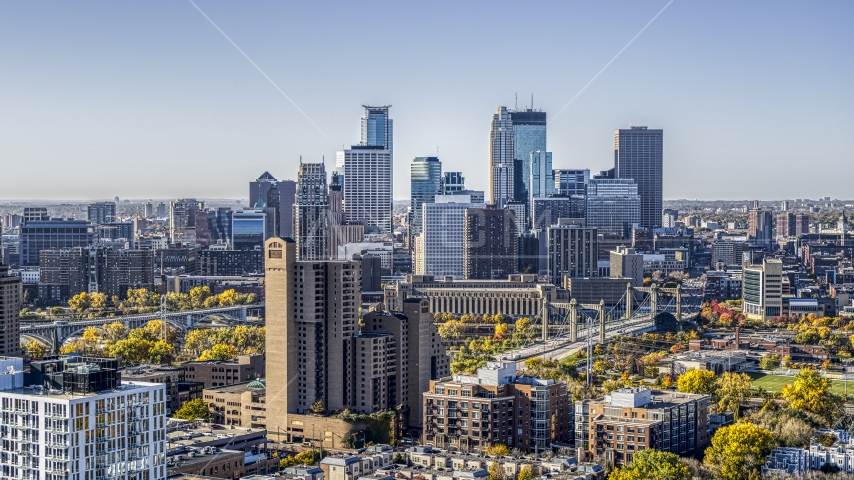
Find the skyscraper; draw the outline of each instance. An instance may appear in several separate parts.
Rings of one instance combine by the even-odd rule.
[[[529,197],[528,204],[530,206],[535,198],[543,198],[556,194],[555,186],[554,173],[552,166],[552,153],[541,150],[530,152],[530,158],[529,162],[530,172],[528,184]]]
[[[281,219],[281,211],[280,213],[281,199],[280,192],[276,183],[273,183],[267,192],[265,209],[266,215],[266,238],[276,237],[280,235],[281,227],[280,223]]]
[[[382,106],[374,106],[362,105],[365,109],[365,114],[361,119],[361,138],[360,145],[367,146],[380,146],[393,153],[393,120],[389,118],[389,109],[392,105]]]
[[[231,243],[232,250],[253,250],[263,248],[264,242],[266,238],[266,212],[262,209],[243,209],[232,213]]]
[[[769,247],[773,239],[772,220],[772,212],[769,210],[764,210],[760,208],[753,208],[749,210],[749,223],[748,236],[757,243],[762,246]]]
[[[410,236],[413,237],[421,232],[422,222],[422,205],[426,203],[433,203],[437,194],[441,194],[442,180],[442,167],[441,163],[437,157],[416,157],[411,164],[411,193]]]
[[[597,266],[598,254],[597,229],[574,224],[561,224],[548,227],[547,232],[548,256],[548,274],[550,282],[556,285],[562,285],[563,276],[574,277],[592,277],[597,276],[598,270]]]
[[[640,222],[641,208],[642,199],[638,193],[638,187],[634,180],[628,179],[591,179],[588,185],[586,200],[586,226],[597,228],[599,233],[617,235],[622,238],[631,238],[632,226]]]
[[[20,322],[19,313],[21,309],[22,295],[22,285],[20,277],[10,275],[8,266],[0,263],[0,356],[20,356]]]
[[[466,208],[464,213],[463,234],[463,273],[464,279],[474,279],[505,280],[510,275],[518,272],[518,244],[519,230],[513,210],[497,209],[488,206],[484,208]]]
[[[116,214],[116,202],[99,202],[88,205],[87,211],[89,221],[96,225],[103,225],[109,223],[116,223],[117,219]]]
[[[266,171],[254,181],[249,183],[249,202],[250,206],[256,206],[260,203],[265,205],[267,196],[267,191],[278,181],[270,173]]]
[[[660,226],[662,218],[663,196],[663,129],[649,129],[645,126],[632,126],[628,129],[619,129],[615,131],[615,179],[633,179],[637,185],[638,193],[640,197],[640,226],[650,230]]]
[[[192,199],[179,199],[170,203],[169,207],[170,223],[170,242],[177,243],[183,241],[195,241],[195,216],[201,205],[197,200]]]
[[[289,180],[283,180],[279,181],[268,172],[265,172],[249,185],[249,205],[252,207],[265,208],[269,208],[268,192],[274,185],[278,191],[279,203],[278,209],[279,213],[278,229],[274,236],[288,237],[292,235],[293,219],[293,206],[295,198],[296,188],[296,182]]]
[[[442,179],[442,189],[441,193],[446,195],[465,190],[465,181],[462,172],[444,172]]]
[[[524,110],[517,110],[510,112],[513,126],[514,171],[518,181],[514,182],[514,200],[524,202],[528,207],[534,187],[531,183],[534,175],[534,152],[546,152],[547,148],[546,121],[546,112],[538,111],[529,108]],[[551,177],[550,154],[547,154],[549,166],[545,177]],[[537,178],[541,176],[538,171]],[[523,219],[519,219],[521,224]]]
[[[323,163],[301,163],[299,169],[296,202],[294,206],[294,238],[296,240],[297,260],[324,260],[328,258],[329,225],[328,212],[329,207],[325,166]]]
[[[490,202],[499,208],[503,208],[506,203],[515,199],[515,188],[514,141],[513,137],[514,133],[513,124],[510,111],[505,107],[501,106],[493,116],[490,135]]]
[[[423,204],[423,227],[415,242],[415,274],[431,274],[438,277],[447,276],[452,276],[456,278],[463,278],[464,237],[463,232],[465,209],[470,208],[485,208],[485,203],[473,203],[471,195],[456,195],[437,195],[434,203]]]

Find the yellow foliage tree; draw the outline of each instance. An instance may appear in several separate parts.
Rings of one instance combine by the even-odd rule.
[[[233,346],[224,344],[217,344],[212,346],[210,350],[205,350],[197,359],[198,361],[221,360],[227,360],[235,358],[238,354],[237,348]]]
[[[830,381],[820,376],[818,372],[813,369],[802,369],[795,377],[793,384],[784,386],[781,393],[783,398],[789,402],[789,408],[808,411],[817,414],[830,424],[837,416],[840,410],[842,402],[840,397],[832,393]]]
[[[753,476],[765,460],[765,456],[773,449],[774,441],[771,432],[762,427],[746,422],[723,427],[716,432],[711,441],[711,446],[705,450],[704,463],[713,469],[716,478],[727,480],[741,480]]]
[[[494,334],[494,339],[498,340],[502,340],[507,338],[509,332],[509,328],[508,324],[504,323],[499,323],[495,325]]]
[[[697,394],[712,395],[715,391],[717,378],[713,371],[695,369],[691,369],[680,375],[677,381],[677,390],[681,392]]]
[[[739,373],[724,372],[716,383],[716,387],[715,394],[718,399],[718,410],[721,412],[732,412],[738,417],[740,404],[749,397],[752,380],[747,374]]]
[[[485,454],[493,456],[506,456],[510,453],[509,449],[506,445],[502,444],[495,444],[485,449]]]
[[[75,295],[67,301],[70,309],[79,312],[89,309],[91,305],[91,300],[89,294],[86,292],[82,292]]]
[[[106,294],[99,292],[95,292],[89,295],[90,299],[90,304],[91,308],[98,309],[102,309],[106,308],[107,298]]]

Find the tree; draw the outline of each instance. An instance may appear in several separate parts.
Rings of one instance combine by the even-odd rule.
[[[485,449],[485,454],[493,456],[506,456],[510,453],[509,449],[506,445],[502,444],[495,444]]]
[[[441,324],[437,327],[437,331],[440,337],[444,340],[448,340],[452,341],[458,339],[462,335],[464,328],[461,322],[456,320],[452,320]]]
[[[842,405],[841,397],[832,394],[830,381],[820,376],[818,372],[813,369],[803,369],[796,375],[793,384],[784,386],[781,393],[783,398],[789,402],[789,408],[811,412],[823,418],[830,426],[837,417]]]
[[[782,357],[781,364],[783,368],[790,368],[791,364],[791,356],[787,355],[786,355]]]
[[[494,459],[491,463],[488,469],[488,480],[505,480],[506,474],[505,470],[502,467],[498,459]]]
[[[314,413],[319,414],[324,412],[325,411],[325,407],[322,398],[317,398],[310,407],[310,410]]]
[[[715,394],[718,399],[718,408],[720,412],[732,412],[738,417],[740,404],[749,397],[752,380],[747,374],[739,373],[724,372],[718,380]]]
[[[36,341],[30,341],[20,346],[28,358],[33,359],[41,359],[47,352],[47,347],[40,342]]]
[[[712,438],[710,447],[706,449],[704,463],[714,470],[716,478],[727,480],[741,480],[748,477],[751,472],[755,472],[764,462],[765,456],[769,454],[774,444],[772,433],[765,428],[746,422],[726,426],[718,430]]]
[[[126,338],[130,329],[121,322],[113,322],[102,327],[101,339],[107,344],[112,344]]]
[[[120,358],[124,365],[140,363],[148,359],[153,342],[142,338],[126,338],[108,346],[106,350],[108,355],[112,357]]]
[[[816,430],[809,424],[802,419],[786,415],[782,415],[774,428],[774,436],[781,446],[794,447],[809,447],[813,435]]]
[[[169,364],[173,362],[174,358],[173,346],[161,340],[159,340],[150,345],[148,353],[148,359],[151,363],[162,364]]]
[[[778,355],[770,354],[766,354],[761,357],[759,364],[759,368],[763,370],[772,370],[778,368],[780,365],[780,358]]]
[[[208,286],[202,286],[200,287],[195,287],[190,290],[189,295],[190,304],[193,309],[199,309],[204,307],[204,303],[206,299],[212,296],[212,292]]]
[[[75,295],[68,300],[68,304],[71,309],[78,312],[81,312],[88,309],[90,306],[90,298],[88,292],[82,292]]]
[[[678,455],[653,449],[646,449],[634,454],[630,463],[612,472],[608,478],[612,480],[691,480],[691,473],[686,465],[682,464]]]
[[[509,328],[508,324],[504,323],[496,323],[494,330],[494,339],[498,340],[502,340],[507,337],[509,332]]]
[[[106,294],[99,292],[95,292],[89,295],[90,299],[90,304],[91,308],[98,309],[102,309],[106,307],[107,299]]]
[[[680,392],[707,395],[712,395],[715,391],[717,378],[713,371],[708,370],[690,369],[678,377],[677,384],[677,389]]]
[[[518,475],[517,480],[532,480],[535,476],[532,466],[529,464],[524,464],[520,470]]]
[[[212,346],[210,350],[205,350],[197,359],[198,361],[221,360],[227,360],[235,358],[238,354],[237,348],[226,344],[219,343]]]
[[[63,307],[57,306],[53,306],[55,307],[51,307],[48,311],[49,316],[56,316],[61,315],[65,313],[65,309]]]
[[[210,412],[206,403],[202,398],[195,398],[197,399],[190,400],[184,403],[181,408],[176,411],[173,416],[174,418],[183,419],[191,421],[195,421],[197,419],[209,420],[210,416]]]

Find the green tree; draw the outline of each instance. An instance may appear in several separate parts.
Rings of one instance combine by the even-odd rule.
[[[772,433],[766,429],[748,422],[723,427],[716,432],[711,441],[710,447],[706,449],[704,463],[713,469],[716,478],[727,480],[741,480],[751,475],[755,475],[760,466],[764,463],[765,456],[769,454],[774,444]]]
[[[715,395],[718,400],[718,410],[721,412],[732,412],[738,417],[740,405],[750,396],[750,389],[752,384],[752,380],[747,374],[739,373],[724,372],[717,381],[716,386]]]
[[[51,316],[55,316],[62,315],[65,313],[65,309],[63,307],[59,306],[54,306],[49,309],[48,314]]]
[[[691,480],[691,474],[687,466],[682,463],[678,455],[653,449],[646,449],[634,454],[630,463],[612,472],[608,478],[612,480]]]
[[[207,405],[204,400],[200,398],[197,398],[184,403],[181,408],[176,411],[173,416],[174,418],[183,419],[191,421],[195,421],[197,419],[209,420],[210,416],[210,412]]]
[[[520,470],[518,475],[517,480],[532,480],[535,476],[532,466],[529,464],[524,464]]]
[[[823,418],[828,425],[832,424],[835,418],[839,416],[842,405],[842,401],[840,397],[832,393],[830,381],[822,377],[815,369],[803,369],[796,375],[793,384],[784,386],[781,393],[783,398],[789,402],[789,408],[811,412]]]
[[[766,354],[761,357],[759,364],[759,368],[763,370],[772,370],[778,368],[780,365],[780,358],[778,355],[770,354]]]
[[[715,391],[717,378],[714,372],[709,370],[690,369],[678,377],[677,384],[677,389],[680,392],[707,395],[713,395]]]

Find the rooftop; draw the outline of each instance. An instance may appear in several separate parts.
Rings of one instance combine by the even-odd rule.
[[[224,386],[213,387],[205,389],[207,391],[212,393],[233,394],[240,394],[244,393],[248,391],[255,391],[259,390],[256,383],[257,381],[253,381],[240,383]]]

